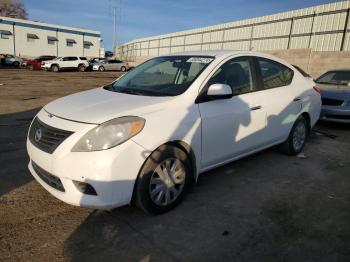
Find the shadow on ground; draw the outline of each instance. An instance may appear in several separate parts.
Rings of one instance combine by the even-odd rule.
[[[27,166],[29,159],[26,150],[26,135],[32,119],[41,108],[36,108],[31,110],[10,114],[0,115],[0,167],[1,165],[0,174],[0,196],[32,180],[32,177],[28,171]]]
[[[348,186],[350,182],[349,170],[350,162],[343,154],[350,154],[349,142],[344,143],[342,148],[341,133],[334,139],[316,132],[311,138],[305,150],[306,159],[281,155],[276,149],[270,149],[247,158],[214,170],[201,176],[198,184],[181,205],[171,212],[160,216],[149,216],[133,207],[125,207],[109,211],[93,211],[65,242],[64,251],[66,258],[73,261],[109,261],[113,260],[124,261],[272,261],[350,261],[350,193]],[[330,146],[339,148],[330,153],[327,151]]]

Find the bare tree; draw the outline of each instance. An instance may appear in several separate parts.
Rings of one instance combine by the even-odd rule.
[[[27,13],[24,5],[21,0],[0,0],[0,16],[12,17],[13,18],[27,19]]]

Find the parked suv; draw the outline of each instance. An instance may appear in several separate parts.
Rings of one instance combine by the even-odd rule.
[[[41,56],[31,60],[23,61],[21,65],[29,70],[41,70],[42,68],[41,66],[43,61],[48,61],[52,60],[56,58],[56,56]]]
[[[64,57],[59,57],[53,60],[46,61],[42,62],[42,67],[43,69],[48,71],[57,72],[61,70],[76,70],[81,72],[85,71],[85,70],[89,65],[87,60],[86,57],[68,56]]]

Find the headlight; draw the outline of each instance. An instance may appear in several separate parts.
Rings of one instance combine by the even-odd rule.
[[[143,129],[145,122],[143,118],[131,116],[126,116],[128,117],[123,117],[114,119],[106,122],[102,124],[87,132],[74,146],[71,151],[74,152],[86,152],[104,150],[114,147],[123,143],[131,138],[137,134]]]

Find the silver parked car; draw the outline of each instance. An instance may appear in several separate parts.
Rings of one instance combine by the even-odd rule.
[[[322,107],[321,120],[336,122],[346,123],[350,123],[350,69],[345,69],[343,70],[335,70],[329,71],[319,77],[316,81],[321,90],[322,103]]]
[[[122,62],[124,61],[113,59],[111,59],[107,61],[106,60],[97,62],[98,63],[93,64],[92,69],[95,71],[103,71],[107,70],[112,71],[112,70],[125,72],[126,71],[129,69],[129,66],[127,62]]]
[[[15,56],[10,54],[6,54],[4,55],[5,59],[5,65],[9,65],[16,66],[16,67],[20,66],[21,62],[23,61],[21,57]]]

